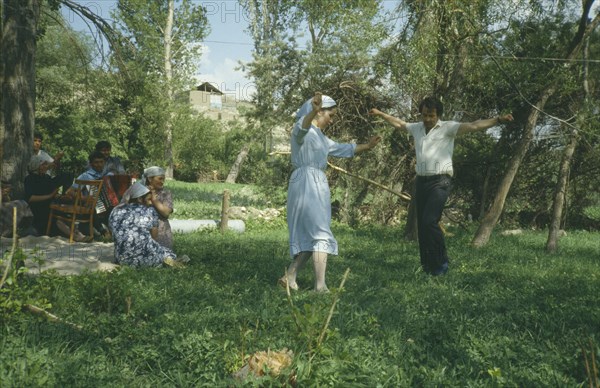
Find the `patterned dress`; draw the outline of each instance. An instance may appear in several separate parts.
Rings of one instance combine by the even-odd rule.
[[[153,239],[149,231],[158,225],[158,215],[156,211],[153,207],[148,207],[141,204],[129,204],[116,207],[112,212],[109,219],[109,225],[112,231],[115,244],[115,260],[118,264],[122,264],[137,267],[157,267],[162,265],[165,258],[170,257],[174,259],[177,258],[173,251],[163,246]]]
[[[164,217],[159,214],[158,231],[157,241],[162,245],[167,248],[172,249],[173,245],[173,237],[171,227],[168,218]],[[160,202],[172,210],[173,208],[173,201],[172,197],[171,192],[167,190],[162,189],[157,192],[157,198],[159,202]]]
[[[326,137],[318,127],[312,126],[307,130],[301,128],[302,118],[296,122],[292,133],[291,146],[293,171],[289,181],[287,205],[287,217],[290,239],[290,253],[292,257],[303,251],[315,251],[338,255],[338,245],[330,229],[331,219],[331,211],[330,190],[325,172],[328,155],[348,158],[354,156],[355,144],[345,144],[337,143]]]

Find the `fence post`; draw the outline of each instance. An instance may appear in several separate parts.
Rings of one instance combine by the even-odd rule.
[[[223,195],[222,209],[221,216],[220,229],[221,233],[223,233],[227,230],[228,226],[228,216],[230,197],[230,191],[228,190],[224,190]]]

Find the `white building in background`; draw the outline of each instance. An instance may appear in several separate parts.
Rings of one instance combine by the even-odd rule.
[[[253,105],[249,102],[241,100],[237,97],[236,91],[226,92],[225,93],[218,89],[215,85],[208,82],[204,82],[189,92],[189,102],[193,109],[211,119],[222,121],[226,124],[231,121],[239,121],[244,124],[245,119],[242,113],[251,109]],[[265,141],[266,152],[290,152],[289,138],[291,127],[287,128],[283,126],[279,125],[270,130],[266,136]],[[227,130],[227,124],[223,128]]]
[[[225,93],[221,91],[215,86],[208,82],[204,82],[189,92],[189,102],[193,109],[211,119],[226,121],[243,120],[242,111],[249,108],[252,104],[238,99],[235,91]]]

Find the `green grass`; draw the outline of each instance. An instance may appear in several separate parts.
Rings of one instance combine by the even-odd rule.
[[[267,200],[265,195],[260,193],[259,188],[247,185],[242,185],[218,183],[190,183],[175,181],[166,181],[166,188],[172,192],[174,203],[174,213],[172,218],[183,219],[199,219],[210,218],[208,219],[220,218],[223,196],[223,192],[227,189],[230,193],[230,206],[260,207],[258,208],[284,206],[284,204],[274,204]]]
[[[591,338],[597,352],[600,341],[600,234],[574,231],[560,241],[559,254],[549,255],[543,251],[546,235],[535,231],[512,237],[494,236],[489,246],[476,250],[468,246],[473,231],[451,230],[455,235],[447,240],[452,261],[449,275],[435,279],[420,272],[416,243],[403,241],[400,229],[365,225],[356,230],[337,224],[333,228],[340,245],[340,256],[330,258],[327,276],[329,288],[337,287],[346,268],[352,269],[321,348],[314,349],[314,338],[307,338],[307,333],[319,333],[335,294],[323,295],[310,292],[313,280],[311,267],[304,270],[298,280],[302,290],[292,295],[296,310],[290,308],[284,291],[275,285],[289,261],[285,223],[281,219],[272,224],[249,222],[245,234],[219,234],[216,230],[175,236],[175,251],[188,254],[193,261],[185,270],[123,268],[119,272],[60,278],[44,276],[26,281],[43,283],[56,315],[84,326],[82,331],[27,315],[3,317],[0,338],[0,386],[112,386],[116,387],[169,386],[210,387],[236,385],[228,376],[243,365],[244,357],[259,350],[292,348],[299,386],[432,387],[495,387],[588,386],[581,349]],[[177,185],[175,198],[189,200],[206,194],[195,194],[193,186]],[[285,378],[268,378],[248,385],[281,386]],[[291,311],[297,311],[305,324],[301,331],[296,328]],[[249,192],[243,206],[261,205],[259,199]],[[213,192],[221,192],[222,186],[214,186]]]

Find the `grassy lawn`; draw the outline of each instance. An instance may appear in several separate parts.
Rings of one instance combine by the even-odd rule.
[[[175,236],[175,251],[188,254],[192,260],[187,269],[130,269],[72,277],[41,276],[27,281],[42,287],[56,315],[83,326],[82,331],[27,315],[1,316],[0,387],[40,386],[186,386],[193,387],[236,386],[229,375],[241,367],[248,355],[260,350],[289,348],[294,351],[294,368],[299,386],[374,387],[434,386],[467,387],[495,387],[588,386],[582,349],[598,351],[600,337],[600,233],[572,232],[561,240],[558,255],[544,254],[545,233],[529,232],[519,236],[503,237],[495,235],[488,246],[477,250],[468,246],[473,231],[449,229],[455,235],[448,238],[451,266],[449,274],[435,279],[420,272],[417,244],[401,239],[401,229],[364,225],[359,230],[336,224],[333,230],[340,244],[340,256],[330,258],[327,277],[332,294],[312,293],[312,269],[307,267],[298,279],[302,291],[292,294],[293,308],[276,282],[289,262],[286,224],[283,218],[270,223],[248,221],[245,234],[221,234],[214,230]],[[176,200],[177,218],[218,218],[223,185],[169,184]],[[232,206],[270,207],[248,187],[232,186]],[[316,341],[335,297],[339,298],[324,341],[319,345]],[[270,377],[245,384],[259,386],[282,386],[286,377]],[[335,290],[348,267],[351,271],[341,295]]]

